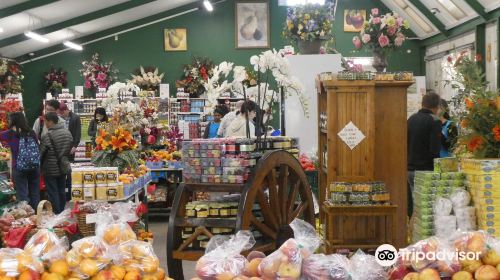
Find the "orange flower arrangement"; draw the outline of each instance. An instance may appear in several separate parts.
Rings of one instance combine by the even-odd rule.
[[[97,137],[96,138],[96,146],[92,161],[96,166],[101,167],[114,166],[118,167],[120,171],[130,168],[134,169],[137,168],[138,154],[137,149],[137,143],[134,139],[130,131],[126,130],[121,126],[106,129],[101,128]]]
[[[474,107],[474,103],[472,102],[470,98],[466,98],[465,101],[465,102],[467,109],[472,109]]]
[[[473,152],[474,152],[483,145],[483,141],[482,137],[478,136],[474,136],[467,144],[467,147],[468,151]]]
[[[126,150],[132,150],[137,147],[137,143],[133,138],[130,132],[126,130],[122,127],[117,127],[119,128],[115,129],[113,134],[109,134],[106,130],[102,129],[99,130],[99,135],[96,139],[96,150],[100,151],[101,150],[105,150],[109,148],[114,151],[119,152]]]
[[[493,133],[495,141],[499,142],[500,140],[500,124],[497,124],[493,129]]]

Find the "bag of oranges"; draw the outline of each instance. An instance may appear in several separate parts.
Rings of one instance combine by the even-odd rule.
[[[96,232],[96,236],[100,237],[103,241],[106,246],[117,246],[121,244],[130,240],[137,240],[137,236],[127,222],[128,222],[129,216],[125,214],[124,216],[117,215],[117,220],[112,213],[108,212],[102,212],[97,214]]]
[[[144,279],[163,280],[165,276],[165,271],[159,267],[160,263],[158,258],[154,252],[152,245],[146,242],[134,240],[130,240],[119,245],[113,255],[113,262],[116,266],[125,268],[127,274],[124,278],[129,279],[138,279],[137,276]]]
[[[74,274],[75,278],[85,279],[97,275],[98,272],[106,267],[111,261],[107,256],[107,252],[105,244],[99,237],[93,236],[94,237],[89,237],[73,242],[71,250],[66,254],[66,262]]]
[[[42,273],[44,269],[41,261],[30,254],[26,253],[24,250],[16,248],[2,248],[0,251],[0,274],[5,275],[9,277],[16,277],[21,274],[26,273]]]

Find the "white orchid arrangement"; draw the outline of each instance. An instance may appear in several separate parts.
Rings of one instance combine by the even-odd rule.
[[[131,74],[132,78],[129,82],[138,85],[141,89],[146,90],[152,90],[156,89],[161,82],[164,76],[164,73],[159,74],[159,72],[158,68],[148,67],[146,69],[142,66],[140,66],[140,70],[138,74],[137,75]]]
[[[213,110],[217,104],[217,99],[220,98],[221,94],[225,92],[230,91],[232,87],[232,83],[229,83],[227,79],[231,71],[240,70],[239,66],[233,67],[234,64],[229,62],[224,61],[218,65],[213,68],[213,76],[209,77],[207,81],[202,83],[206,91],[208,106]]]
[[[120,104],[119,99],[120,95],[133,96],[134,93],[138,93],[141,89],[136,85],[132,83],[128,83],[116,82],[109,87],[107,91],[107,98],[103,100],[102,106],[108,111],[112,111],[114,107]]]

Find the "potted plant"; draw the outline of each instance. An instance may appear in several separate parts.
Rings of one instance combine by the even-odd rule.
[[[388,13],[384,15],[379,15],[379,10],[375,8],[372,9],[369,21],[365,22],[359,36],[355,36],[353,39],[353,43],[356,49],[361,49],[363,46],[369,48],[373,54],[374,60],[372,66],[379,72],[384,72],[388,64],[387,61],[387,55],[393,50],[401,47],[406,39],[405,33],[409,28],[409,22],[398,15],[394,13]]]
[[[287,18],[282,33],[283,37],[297,44],[301,54],[316,54],[320,53],[320,49],[324,41],[329,40],[333,38],[332,30],[332,26],[334,19],[334,13],[336,4],[330,2],[324,5],[310,4],[297,6],[288,9]]]

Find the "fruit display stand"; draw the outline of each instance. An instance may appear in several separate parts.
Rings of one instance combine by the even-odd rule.
[[[397,247],[404,247],[407,243],[407,201],[406,141],[400,141],[406,138],[407,102],[407,88],[414,82],[410,81],[368,81],[358,80],[352,81],[331,79],[322,81],[319,76],[317,80],[318,102],[318,122],[320,126],[318,130],[319,183],[319,203],[323,204],[326,199],[328,185],[334,182],[364,182],[383,181],[387,187],[391,200],[391,204],[397,206],[395,223],[399,226],[393,245]],[[347,227],[344,223],[344,229],[355,228],[359,230],[343,233],[355,239],[373,239],[373,233],[368,230],[373,220],[360,217],[353,217],[350,222],[353,226]],[[323,224],[325,216],[323,210],[320,218]]]
[[[213,227],[226,228],[231,228],[236,231],[243,230],[251,230],[260,232],[262,237],[255,245],[252,250],[267,252],[274,251],[293,234],[289,224],[298,216],[314,226],[314,208],[311,190],[305,174],[298,160],[291,154],[282,150],[266,152],[258,161],[254,167],[246,183],[239,184],[215,183],[182,183],[177,189],[169,221],[167,241],[167,255],[169,276],[175,279],[183,279],[182,260],[197,261],[206,251],[189,249],[190,245],[201,235],[211,238],[214,234],[208,230]],[[188,218],[186,214],[186,206],[197,192],[227,192],[240,194],[236,218]],[[185,227],[195,228],[191,236],[184,241],[182,235]],[[261,217],[254,212],[254,208],[260,208]]]

